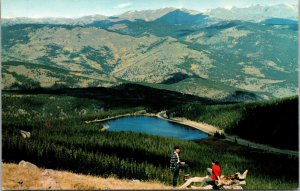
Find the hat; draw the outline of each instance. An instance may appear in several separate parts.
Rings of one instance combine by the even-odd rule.
[[[180,146],[176,145],[175,147],[174,145],[174,150],[179,149],[181,149]]]

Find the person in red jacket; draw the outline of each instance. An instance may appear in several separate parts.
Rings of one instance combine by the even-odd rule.
[[[216,188],[216,189],[218,188],[215,182],[216,180],[220,181],[221,172],[221,168],[218,161],[216,160],[212,160],[212,168],[207,168],[207,170],[210,174],[211,176],[207,178],[205,178],[202,182],[201,186],[212,185],[213,185],[214,189]]]

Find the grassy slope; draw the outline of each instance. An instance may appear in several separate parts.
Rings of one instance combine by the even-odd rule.
[[[87,71],[72,71],[52,65],[47,65],[39,64],[11,61],[2,63],[3,67],[3,78],[2,87],[7,90],[14,89],[31,89],[43,87],[44,88],[55,88],[68,87],[72,88],[95,87],[108,87],[122,83],[128,83],[127,81],[111,77],[101,71],[93,72],[91,70]],[[173,91],[214,99],[231,101],[232,100],[239,100],[238,97],[232,97],[238,91],[248,93],[244,90],[229,86],[225,84],[197,77],[189,77],[186,79],[180,80],[170,84],[140,83],[139,84],[155,88]],[[256,99],[255,93],[260,94],[256,92],[250,93],[249,91],[248,94],[253,94],[252,99]]]
[[[144,180],[157,180],[166,184],[171,184],[171,175],[168,168],[169,162],[169,155],[172,151],[173,145],[177,144],[183,147],[182,159],[188,162],[192,169],[192,176],[205,176],[205,170],[210,164],[211,158],[218,158],[221,162],[223,174],[230,174],[249,169],[249,175],[247,185],[247,189],[282,189],[298,187],[298,158],[291,158],[281,155],[269,154],[217,140],[203,140],[197,143],[136,133],[122,132],[99,132],[97,124],[83,124],[83,120],[94,117],[103,117],[143,109],[136,106],[125,110],[120,107],[111,107],[102,113],[94,110],[94,106],[104,106],[107,100],[103,97],[92,100],[96,97],[92,95],[85,97],[72,95],[70,94],[53,95],[41,94],[37,95],[3,94],[3,160],[15,162],[22,160],[27,160],[45,168],[52,168],[70,170],[75,172],[105,176],[113,175],[122,178],[134,178]],[[28,140],[21,138],[19,130],[26,130],[32,132],[32,137]],[[65,118],[61,119],[61,111],[65,113]]]
[[[51,184],[57,187],[51,189],[77,190],[91,190],[114,189],[170,189],[171,187],[163,185],[158,182],[150,182],[138,181],[122,179],[118,179],[114,177],[104,178],[93,176],[80,174],[76,174],[71,172],[63,171],[48,171],[49,173],[45,175],[41,175],[47,172],[40,168],[35,168],[30,166],[22,167],[16,164],[6,163],[2,163],[2,189],[5,190],[14,189],[12,190],[37,189],[49,189],[50,182],[55,182],[56,184]],[[19,185],[18,181],[22,181],[23,183]]]
[[[231,133],[256,142],[267,144],[283,148],[298,150],[298,97],[289,97],[291,98],[279,99],[271,101],[264,101],[252,103],[245,103],[221,105],[214,105],[206,106],[199,104],[188,104],[184,106],[178,106],[177,108],[169,110],[167,114],[172,114],[176,116],[182,116],[196,121],[200,121],[217,126],[218,127],[225,130],[225,132]]]
[[[32,63],[13,61],[3,62],[2,67],[3,75],[2,88],[7,90],[12,89],[32,89],[42,87],[46,88],[53,87],[53,88],[61,86],[62,87],[94,87],[101,86],[103,87],[110,86],[120,83],[117,79],[110,76],[101,71],[83,70],[74,71],[51,64],[48,65]]]
[[[100,71],[108,74],[114,70],[114,75],[127,80],[134,81],[161,82],[175,73],[186,73],[207,78],[251,91],[257,91],[269,97],[282,97],[295,94],[297,87],[297,32],[292,30],[276,28],[271,26],[237,21],[221,23],[210,27],[202,28],[196,28],[190,25],[164,25],[153,22],[124,22],[128,27],[113,32],[92,27],[66,26],[56,25],[17,25],[3,28],[3,45],[5,49],[6,60],[32,60],[38,64],[52,65],[71,70],[81,78],[80,82],[71,80],[75,78],[67,77],[61,81],[70,81],[71,88],[75,83],[79,87],[99,86],[104,83],[108,85],[113,84],[105,80],[105,75],[97,75]],[[12,79],[3,69],[3,79]],[[116,32],[123,31],[126,35],[121,35]],[[32,32],[33,37],[28,37],[28,32]],[[279,46],[268,46],[273,43]],[[11,83],[5,85],[10,88]],[[101,78],[101,81],[94,80]],[[68,36],[66,40],[62,38]],[[75,50],[70,51],[70,47]],[[129,42],[131,46],[127,47]],[[154,35],[144,34],[149,33]]]

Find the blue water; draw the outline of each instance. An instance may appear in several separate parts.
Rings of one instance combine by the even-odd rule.
[[[175,123],[170,122],[156,117],[142,116],[127,116],[129,117],[124,117],[107,121],[101,123],[109,125],[108,131],[127,131],[138,132],[161,136],[166,137],[172,137],[181,139],[186,140],[193,140],[200,139],[208,137],[208,135],[200,130],[194,129],[190,127]]]

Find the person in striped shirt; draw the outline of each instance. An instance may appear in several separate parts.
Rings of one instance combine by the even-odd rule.
[[[190,169],[189,165],[184,162],[180,160],[179,155],[181,148],[178,146],[174,146],[174,151],[171,156],[170,163],[170,168],[173,174],[173,187],[176,187],[180,169],[184,169],[185,173],[184,180],[187,180],[189,177]]]

